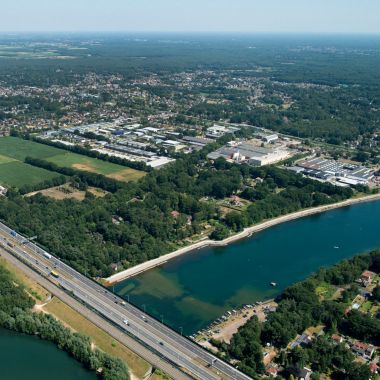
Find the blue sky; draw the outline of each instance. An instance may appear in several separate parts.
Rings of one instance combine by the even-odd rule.
[[[0,31],[165,31],[202,32],[291,32],[334,33],[380,33],[380,0],[0,0]]]

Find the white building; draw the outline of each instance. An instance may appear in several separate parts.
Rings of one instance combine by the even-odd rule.
[[[279,139],[279,136],[276,134],[273,134],[269,135],[263,136],[263,141],[265,141],[267,143],[273,143]]]
[[[291,156],[290,152],[286,150],[277,149],[273,149],[261,147],[248,142],[247,142],[234,146],[225,146],[221,148],[214,152],[210,153],[207,157],[210,159],[216,159],[222,157],[228,160],[236,162],[246,162],[254,166],[261,166],[273,164],[286,159]]]

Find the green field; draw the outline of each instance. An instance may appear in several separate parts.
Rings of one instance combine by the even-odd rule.
[[[123,181],[131,181],[136,180],[144,176],[143,172],[108,162],[77,154],[69,152],[64,152],[64,153],[56,155],[52,157],[48,157],[47,160],[54,163],[58,165],[58,166],[69,167],[76,169],[83,170],[100,174]]]
[[[124,182],[137,180],[146,174],[143,172],[139,171],[119,165],[77,154],[53,147],[41,144],[31,141],[13,137],[4,137],[0,139],[0,183],[10,186],[20,187],[26,184],[34,184],[42,182],[47,179],[57,176],[57,174],[46,170],[27,165],[23,162],[27,156],[35,158],[47,160],[63,167],[69,167],[101,174]]]
[[[11,137],[2,137],[0,140],[0,155],[6,157],[10,157],[19,161],[23,161],[28,156],[35,158],[44,159],[60,154],[64,152],[63,150],[30,141],[24,140],[19,138]]]
[[[20,188],[27,184],[34,185],[38,184],[46,180],[54,178],[60,175],[59,174],[40,168],[35,167],[24,163],[19,161],[16,161],[4,163],[0,160],[0,184],[9,187],[15,187]]]

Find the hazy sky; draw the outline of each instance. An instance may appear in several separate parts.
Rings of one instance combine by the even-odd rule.
[[[262,32],[305,32],[344,33],[380,33],[380,0],[0,0],[0,31],[204,31],[213,32],[217,31]]]

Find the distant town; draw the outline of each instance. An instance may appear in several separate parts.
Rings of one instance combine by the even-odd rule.
[[[228,36],[151,36],[86,34],[43,36],[6,34],[0,37],[0,275],[6,285],[0,291],[0,326],[14,332],[38,336],[70,354],[90,374],[106,380],[190,380],[241,380],[275,378],[290,380],[374,380],[379,378],[380,321],[380,251],[372,249],[379,246],[376,216],[380,198],[380,102],[379,67],[380,47],[379,40],[301,37]]]

